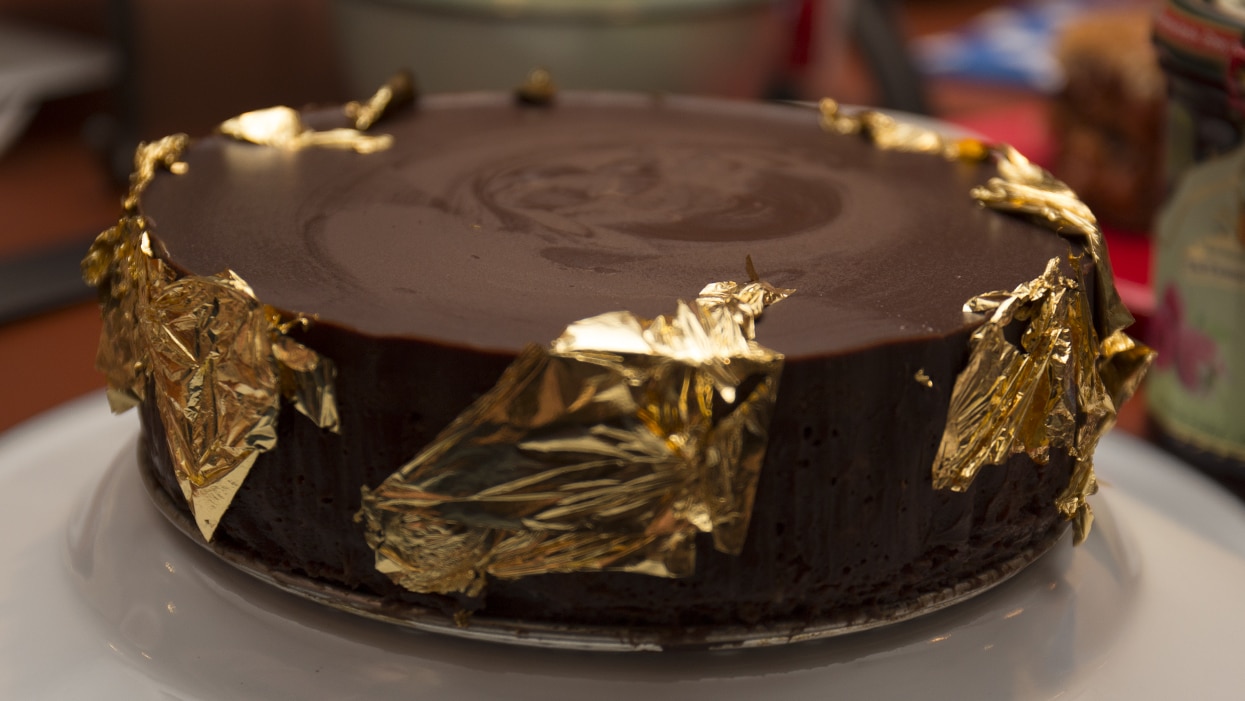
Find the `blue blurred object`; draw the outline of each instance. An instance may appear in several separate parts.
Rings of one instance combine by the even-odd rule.
[[[992,82],[1050,92],[1058,90],[1063,85],[1063,75],[1054,53],[1056,36],[1067,22],[1090,10],[1123,3],[1089,0],[1037,0],[998,7],[980,15],[959,30],[922,37],[914,43],[913,51],[919,69],[928,77],[947,77]]]

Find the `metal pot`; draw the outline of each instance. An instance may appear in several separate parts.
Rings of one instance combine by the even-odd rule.
[[[530,69],[547,68],[560,88],[642,90],[749,97],[759,96],[779,65],[786,42],[786,21],[781,0],[336,0],[335,6],[345,74],[353,91],[364,95],[400,67],[414,70],[422,91],[433,92],[512,88],[521,82]]]

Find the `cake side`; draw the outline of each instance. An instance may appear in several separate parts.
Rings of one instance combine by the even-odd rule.
[[[679,580],[612,572],[537,575],[514,580],[492,579],[482,598],[420,594],[403,590],[375,569],[373,554],[354,519],[360,503],[358,484],[380,484],[402,460],[433,440],[442,420],[491,386],[508,359],[451,351],[444,360],[464,382],[432,393],[418,391],[428,375],[391,372],[385,359],[440,352],[418,343],[389,341],[361,387],[385,386],[391,393],[358,392],[345,377],[340,386],[343,397],[368,396],[368,402],[342,401],[342,436],[332,436],[293,416],[279,422],[282,450],[261,456],[218,529],[214,542],[276,569],[295,572],[378,597],[413,603],[448,614],[464,609],[494,618],[609,626],[701,626],[822,623],[868,617],[975,580],[989,581],[1016,553],[1047,548],[1068,522],[1053,506],[1072,474],[1073,460],[1058,450],[1044,466],[1022,455],[983,472],[966,493],[932,489],[931,474],[953,379],[966,360],[966,332],[938,342],[914,342],[828,361],[787,362],[747,540],[740,556],[717,553],[706,535],[697,543],[696,574]],[[143,409],[148,466],[167,493],[182,505],[157,411]],[[318,338],[303,339],[334,358],[348,357],[322,338],[330,333],[320,326]],[[929,389],[912,378],[923,367],[935,385]],[[474,393],[466,378],[476,376]]]

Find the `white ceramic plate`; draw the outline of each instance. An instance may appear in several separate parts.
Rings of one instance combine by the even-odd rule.
[[[979,598],[917,620],[834,639],[770,649],[712,653],[612,654],[556,652],[458,640],[388,626],[318,606],[251,579],[186,541],[152,509],[134,466],[135,417],[110,418],[101,395],[92,395],[0,436],[0,699],[296,699],[643,699],[647,701],[862,698],[982,699],[1040,699],[1241,698],[1241,633],[1245,628],[1245,507],[1172,458],[1125,436],[1108,436],[1096,457],[1105,488],[1092,502],[1099,517],[1088,543],[1075,549],[1066,540],[1022,574]]]

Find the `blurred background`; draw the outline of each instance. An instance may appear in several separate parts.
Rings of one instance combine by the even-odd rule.
[[[368,95],[397,67],[410,65],[424,91],[514,87],[530,67],[547,66],[560,87],[677,91],[754,99],[836,99],[933,115],[1014,145],[1076,186],[1104,220],[1123,296],[1144,322],[1151,312],[1149,219],[1154,202],[1161,80],[1149,38],[1153,2],[1137,0],[390,0],[0,0],[0,431],[102,385],[92,363],[100,325],[92,295],[78,280],[77,265],[93,235],[115,222],[134,144],[175,132],[203,134],[228,117],[259,107],[339,102]],[[1139,417],[1125,415],[1124,425],[1139,426]]]

